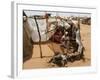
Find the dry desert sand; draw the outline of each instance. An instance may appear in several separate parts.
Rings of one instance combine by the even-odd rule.
[[[45,68],[58,67],[56,66],[51,65],[53,64],[48,63],[48,62],[53,55],[54,54],[52,50],[54,49],[56,52],[57,50],[61,51],[59,45],[58,47],[59,44],[54,43],[50,44],[52,43],[48,43],[40,45],[42,46],[42,52],[44,57],[42,58],[40,58],[39,46],[38,45],[34,45],[32,58],[28,60],[23,63],[23,69],[32,69],[41,68]],[[90,66],[91,64],[91,26],[90,25],[80,24],[80,29],[82,42],[85,48],[84,55],[85,53],[85,60],[86,58],[85,62],[81,60],[77,61],[72,62],[74,63],[68,62],[65,67],[67,68],[68,67],[77,67]],[[54,46],[52,49],[52,44]]]

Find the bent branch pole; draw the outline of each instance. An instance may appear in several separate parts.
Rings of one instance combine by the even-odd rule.
[[[35,21],[38,33],[39,37],[39,43],[40,53],[40,57],[43,58],[42,54],[41,41],[41,35],[39,29],[38,22],[37,24],[36,16],[34,16]]]

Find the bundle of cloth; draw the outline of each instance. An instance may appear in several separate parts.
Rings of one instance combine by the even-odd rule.
[[[56,52],[50,60],[49,63],[51,63],[55,64],[60,67],[64,66],[62,67],[64,67],[67,62],[67,56],[58,52]]]
[[[65,67],[66,66],[68,62],[74,62],[74,61],[82,59],[84,61],[85,61],[84,54],[83,55],[84,49],[83,47],[81,50],[81,53],[77,52],[68,54],[61,53],[59,52],[55,52],[55,53],[49,61],[48,63],[52,63],[60,67]]]

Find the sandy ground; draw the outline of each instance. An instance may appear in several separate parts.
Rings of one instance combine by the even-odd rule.
[[[48,62],[53,54],[55,54],[53,52],[53,48],[56,52],[57,51],[59,50],[61,53],[60,47],[58,45],[60,44],[52,43],[53,44],[48,43],[49,44],[42,44],[42,52],[44,57],[42,58],[40,58],[39,46],[38,45],[34,45],[33,51],[33,55],[31,59],[26,61],[25,63],[24,61],[23,68],[24,69],[30,69],[39,68],[43,68],[58,67],[56,66],[51,65],[53,64],[48,63]],[[81,29],[81,36],[82,42],[85,48],[85,53],[84,51],[86,61],[84,63],[82,60],[76,61],[72,62],[74,63],[68,62],[65,67],[75,67],[86,66],[90,66],[91,64],[91,27],[92,26],[88,25],[81,24],[80,31]],[[54,47],[51,46],[53,45]]]

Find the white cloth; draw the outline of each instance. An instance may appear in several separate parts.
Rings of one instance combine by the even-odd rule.
[[[82,51],[83,46],[81,40],[80,34],[80,30],[78,29],[76,32],[76,42],[78,43],[79,47],[78,48],[78,52],[81,53]]]

